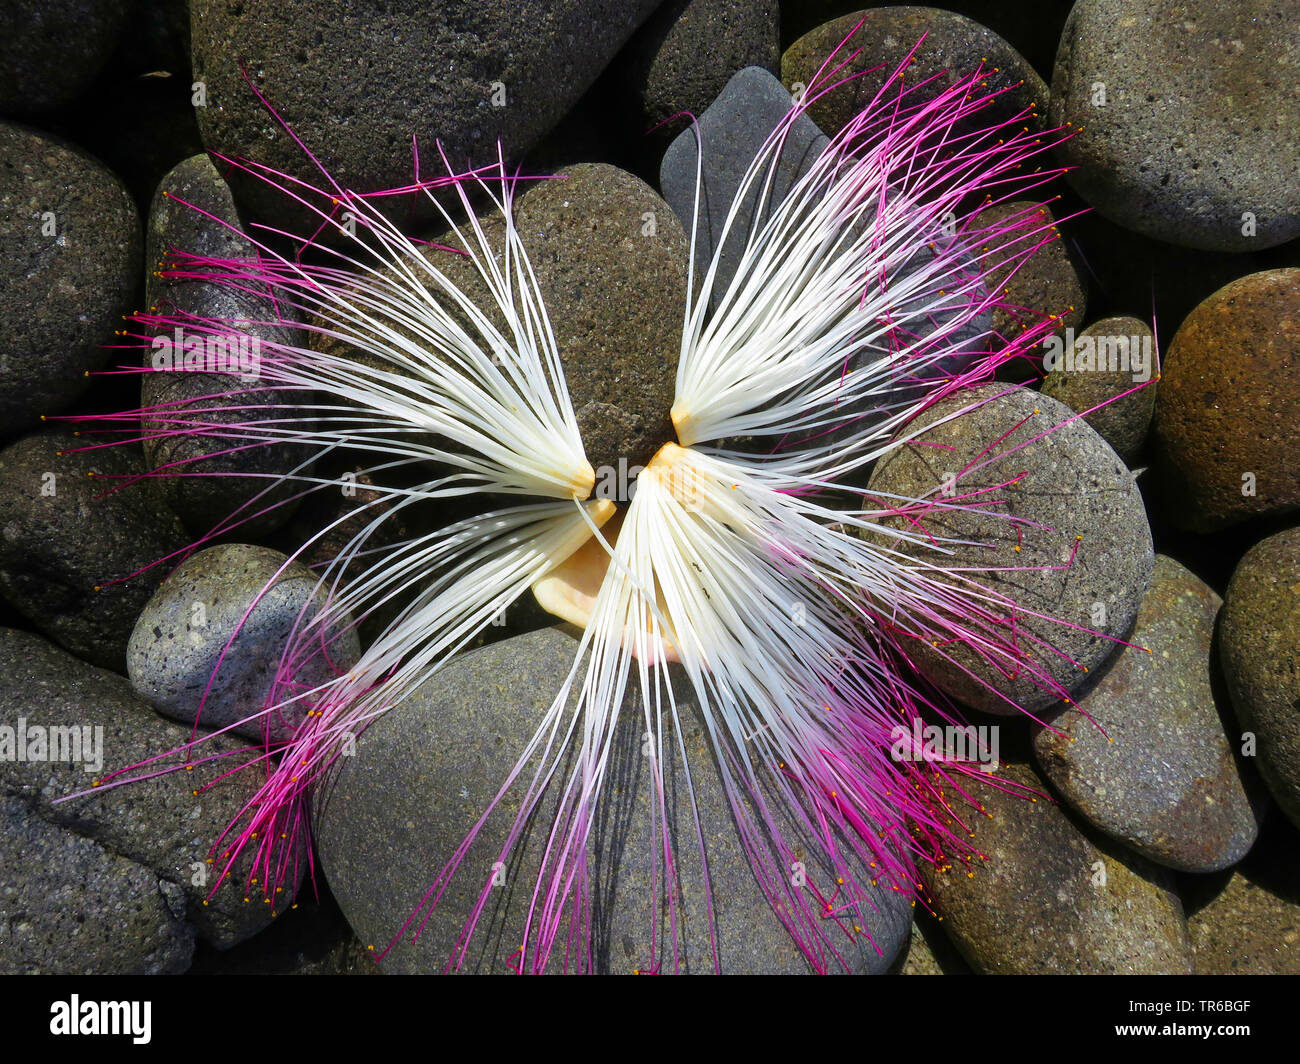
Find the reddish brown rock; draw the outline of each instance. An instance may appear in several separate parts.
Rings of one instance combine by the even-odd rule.
[[[1155,420],[1161,493],[1166,514],[1178,525],[1192,531],[1211,532],[1258,515],[1284,513],[1300,509],[1300,287],[1300,269],[1279,269],[1252,274],[1226,285],[1203,302],[1187,317],[1172,341],[1163,367]]]

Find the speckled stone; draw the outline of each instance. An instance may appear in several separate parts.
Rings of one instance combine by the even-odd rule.
[[[1087,348],[1078,349],[1079,341],[1091,340],[1097,361],[1094,368],[1066,362],[1048,371],[1040,390],[1077,411],[1092,410],[1084,418],[1125,460],[1131,462],[1146,439],[1153,415],[1158,386],[1155,348],[1151,328],[1137,318],[1123,316],[1100,319],[1077,334],[1075,357],[1087,356]],[[1127,351],[1115,345],[1120,343],[1120,337],[1128,346]],[[1103,343],[1108,346],[1103,353],[1096,346]],[[1140,384],[1146,384],[1140,390],[1131,391]]]
[[[967,570],[963,575],[1010,599],[1017,608],[1018,646],[1033,656],[1010,677],[960,642],[937,648],[920,641],[909,644],[915,665],[928,677],[957,699],[989,712],[1016,713],[1013,703],[1033,712],[1061,702],[1060,690],[1073,691],[1116,647],[1112,640],[1130,629],[1154,566],[1150,530],[1134,478],[1105,441],[1061,403],[1023,388],[990,383],[959,392],[927,409],[905,432],[916,433],[916,440],[893,449],[876,464],[866,490],[865,507],[897,506],[897,498],[942,498],[943,484],[952,476],[953,498],[1006,483],[1004,488],[974,496],[976,501],[998,500],[1000,505],[969,509],[935,509],[920,520],[929,535],[969,541],[941,555],[924,543],[905,544],[878,532],[869,534],[930,564]],[[904,517],[885,516],[880,525],[916,534],[915,524]],[[1031,640],[1038,639],[1061,653],[1033,650]]]
[[[1221,619],[1220,655],[1226,682],[1242,732],[1254,734],[1257,744],[1257,764],[1276,801],[1293,822],[1300,826],[1300,529],[1293,529],[1266,538],[1249,550],[1238,565],[1227,588]]]
[[[218,948],[229,948],[268,926],[276,910],[256,894],[245,904],[244,889],[251,862],[248,852],[234,865],[231,882],[210,898],[212,867],[205,864],[211,846],[254,794],[262,778],[255,767],[195,796],[224,771],[247,759],[247,743],[225,737],[212,738],[197,747],[195,768],[115,788],[105,788],[57,806],[54,800],[91,787],[95,778],[183,747],[192,737],[192,728],[163,721],[134,695],[126,678],[85,664],[32,633],[0,628],[0,724],[17,729],[20,717],[31,727],[102,728],[102,767],[88,757],[81,762],[0,760],[0,793],[21,801],[27,814],[56,830],[93,840],[97,850],[66,841],[44,852],[72,857],[82,851],[95,863],[52,866],[42,883],[72,899],[80,891],[108,891],[106,859],[133,885],[148,884],[142,897],[163,896],[169,913],[191,926],[194,934]],[[125,958],[136,957],[150,939],[135,941],[132,930],[151,908],[131,904],[119,910],[84,908],[86,942],[119,942]],[[27,899],[29,914],[43,913],[42,928],[31,933],[39,939],[63,927],[66,914],[37,904],[35,896]],[[173,927],[165,933],[163,955],[177,958],[178,934]],[[305,868],[305,852],[289,855],[291,870]],[[284,886],[284,908],[293,900],[296,878]],[[228,755],[216,761],[198,764],[198,755]],[[8,859],[0,863],[0,877],[10,872]],[[103,896],[121,898],[122,885]],[[119,925],[132,912],[130,927]]]
[[[1005,226],[1016,226],[1021,238],[1013,242],[1004,239],[990,244],[984,261],[989,287],[997,296],[1000,304],[993,310],[993,329],[1009,342],[1044,319],[1053,318],[1052,334],[1062,333],[1066,328],[1080,329],[1086,315],[1086,290],[1055,227],[1055,218],[1050,208],[1031,201],[1018,201],[988,206],[976,216],[971,226],[973,230],[990,229],[997,233]],[[1051,238],[1026,258],[1021,257],[1037,240]]]
[[[256,540],[288,518],[304,485],[297,483],[272,484],[265,475],[292,473],[312,454],[309,447],[280,444],[269,447],[234,448],[232,439],[202,434],[200,426],[219,426],[288,416],[284,407],[301,401],[301,393],[269,388],[264,380],[241,381],[239,375],[164,371],[141,375],[141,409],[166,409],[168,418],[142,416],[143,450],[150,465],[178,475],[160,477],[157,481],[167,503],[196,535],[202,535],[237,514],[239,537]],[[207,282],[166,280],[153,275],[172,249],[217,258],[244,258],[257,254],[250,241],[213,219],[238,227],[240,223],[229,189],[206,154],[183,161],[164,176],[152,200],[147,230],[146,257],[150,272],[146,286],[147,302],[165,314],[248,323],[238,330],[263,345],[303,345],[305,336],[290,326],[260,325],[293,315],[283,302]],[[196,431],[178,434],[173,419]],[[213,449],[226,452],[206,459]],[[162,334],[172,339],[175,330],[167,329]],[[309,466],[298,475],[311,475]]]
[[[1300,509],[1300,359],[1300,269],[1276,269],[1253,274],[1230,283],[1202,302],[1184,321],[1171,343],[1164,364],[1154,418],[1162,507],[1173,522],[1191,531],[1213,531],[1258,515],[1287,513]]]
[[[772,0],[671,0],[662,4],[629,41],[610,67],[637,102],[643,130],[648,133],[661,123],[668,123],[651,134],[662,142],[676,134],[682,125],[668,121],[681,114],[701,115],[737,71],[755,65],[776,74],[780,61],[778,1]]]
[[[1151,860],[1184,871],[1205,873],[1218,870],[1240,861],[1256,839],[1259,822],[1222,724],[1213,691],[1211,643],[1221,600],[1209,587],[1172,559],[1157,554],[1150,589],[1143,600],[1129,642],[1103,664],[1071,708],[1035,730],[1034,748],[1039,767],[1070,805],[1096,827]]]
[[[954,861],[948,870],[923,869],[924,878],[946,932],[975,971],[982,974],[1191,974],[1192,958],[1182,905],[1164,872],[1128,853],[1101,848],[1078,829],[1047,796],[1044,782],[1027,766],[1007,763],[996,776],[1039,792],[1035,800],[989,786],[977,793],[990,817],[974,817],[972,843],[988,860]]]
[[[165,884],[148,868],[107,851],[90,838],[53,826],[31,813],[20,798],[0,797],[0,922],[7,931],[0,939],[0,974],[116,975],[121,974],[175,974],[187,970],[194,948],[194,931],[184,920],[184,898],[180,898],[180,914],[171,911],[163,886],[179,893],[174,884]]]
[[[1196,974],[1231,975],[1300,975],[1300,835],[1295,827],[1279,816],[1269,821],[1255,850],[1200,908],[1189,912],[1188,925],[1194,949]]]
[[[422,0],[399,0],[358,10],[349,0],[243,0],[195,0],[190,4],[194,79],[206,82],[209,105],[199,111],[200,130],[207,150],[254,160],[315,183],[322,179],[312,162],[291,140],[244,82],[243,69],[343,187],[360,191],[406,186],[413,176],[412,135],[419,137],[422,176],[431,176],[441,167],[433,143],[440,141],[452,166],[495,164],[500,140],[509,159],[519,160],[579,100],[633,32],[658,6],[657,0],[633,0],[615,5],[593,0],[476,0],[474,4],[426,3]],[[237,203],[259,215],[283,216],[290,201],[255,180],[233,181]],[[410,199],[393,200],[394,211],[406,218]],[[303,218],[308,233],[318,220]]]
[[[134,628],[127,653],[128,672],[135,692],[167,717],[215,730],[239,723],[234,732],[259,741],[265,737],[267,719],[246,720],[266,705],[291,631],[317,617],[325,601],[312,570],[267,547],[228,543],[201,551],[177,567],[144,607]],[[356,630],[336,623],[330,627],[329,660],[315,653],[294,673],[293,682],[308,690],[355,664],[361,654]],[[270,733],[274,739],[287,739],[310,706],[299,702],[290,710],[278,715]]]
[[[904,88],[928,83],[907,99],[910,103],[929,100],[981,66],[984,72],[980,92],[1001,93],[958,127],[958,133],[984,128],[1012,119],[1033,106],[1045,112],[1048,101],[1047,84],[1008,42],[985,26],[953,11],[921,6],[890,6],[858,11],[830,20],[796,40],[782,56],[781,75],[784,85],[809,84],[830,55],[861,22],[838,59],[860,50],[837,77],[865,74],[812,103],[808,114],[822,129],[834,135],[872,101],[915,47],[914,61],[904,73]],[[1028,120],[1041,127],[1042,119],[1031,115]]]
[[[1294,6],[1284,1],[1213,5],[1165,0],[1078,0],[1065,25],[1052,78],[1052,125],[1072,123],[1078,132],[1059,148],[1069,181],[1092,206],[1126,227],[1156,238],[1193,248],[1233,251],[1268,248],[1300,235],[1300,176],[1294,163],[1300,152],[1300,46]],[[1243,212],[1255,215],[1255,235],[1243,234]],[[1098,106],[1098,84],[1104,85],[1105,103]]]
[[[118,478],[145,472],[138,450],[129,446],[83,450],[87,441],[62,432],[37,434],[17,441],[0,453],[0,595],[44,633],[89,662],[123,671],[126,646],[137,615],[165,574],[165,565],[146,569],[190,542],[178,519],[161,502],[151,482],[139,482],[105,495],[106,488],[123,484]]]
[[[318,851],[331,889],[358,935],[382,950],[504,781],[571,667],[577,640],[566,630],[547,628],[458,657],[359,737],[356,757],[346,759],[335,783],[321,791],[315,809]],[[590,845],[594,900],[593,964],[598,970],[624,973],[655,966],[650,944],[652,886],[647,862],[655,843],[649,824],[649,779],[641,754],[642,711],[631,694],[613,744],[609,774]],[[720,968],[725,973],[806,973],[810,968],[769,906],[744,856],[701,725],[686,704],[683,735],[712,879]],[[487,881],[521,797],[517,786],[486,825],[417,943],[401,942],[381,961],[385,972],[442,971],[482,884]],[[524,914],[553,804],[548,798],[509,868],[499,900],[490,901],[462,968],[471,972],[507,972]],[[667,792],[682,890],[677,906],[681,963],[690,972],[713,970],[695,833],[684,795],[685,780],[678,767],[668,773]],[[856,971],[884,971],[905,944],[912,912],[909,899],[882,886],[866,923],[881,952],[858,936],[833,940]],[[806,841],[797,844],[813,886],[825,878]],[[671,969],[671,955],[659,958],[665,971]]]
[[[138,291],[141,256],[140,225],[134,202],[117,177],[85,152],[57,138],[19,124],[0,120],[0,248],[0,311],[7,325],[0,351],[0,429],[9,434],[33,426],[41,415],[57,413],[83,394],[89,383],[88,372],[101,369],[110,359],[107,349]]]
[[[1011,44],[1040,72],[1050,72],[1061,30],[1073,0],[1037,0],[1033,18],[1025,18],[1025,8],[1021,0],[946,0],[946,9],[961,13],[994,31]],[[782,5],[782,23],[783,39],[791,41],[833,18],[843,15],[846,9],[852,6],[851,0],[793,0]]]

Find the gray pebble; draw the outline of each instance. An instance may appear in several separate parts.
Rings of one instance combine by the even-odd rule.
[[[204,435],[206,427],[289,417],[284,406],[302,402],[301,392],[270,388],[257,374],[260,361],[249,360],[255,371],[245,383],[239,374],[155,371],[141,376],[141,408],[161,411],[161,416],[142,415],[143,448],[149,465],[170,474],[157,478],[165,500],[196,535],[204,535],[220,524],[238,520],[238,537],[253,540],[276,528],[290,515],[303,486],[293,482],[271,483],[266,474],[310,474],[310,467],[300,468],[310,456],[310,448],[286,444],[249,448],[227,435]],[[180,162],[161,180],[150,209],[146,248],[148,304],[164,316],[250,322],[238,330],[260,345],[306,345],[306,336],[290,326],[258,323],[297,319],[284,303],[208,282],[165,280],[154,275],[174,250],[219,258],[246,258],[256,254],[252,243],[190,207],[238,227],[240,223],[229,189],[206,154]],[[158,335],[173,341],[176,327],[159,330]],[[289,427],[308,430],[311,421],[295,421]],[[258,360],[270,352],[251,349]],[[206,459],[213,450],[229,452]],[[203,333],[187,333],[182,323],[182,338]],[[151,348],[144,353],[147,363],[154,353]]]
[[[1100,319],[1081,331],[1075,339],[1074,360],[1049,369],[1042,385],[1042,392],[1064,403],[1077,412],[1092,410],[1084,418],[1125,460],[1131,462],[1145,441],[1153,416],[1158,386],[1155,348],[1150,327],[1138,319],[1124,316]],[[1087,368],[1088,341],[1092,343],[1092,368]],[[1061,343],[1062,359],[1069,354],[1068,345]],[[1146,384],[1140,390],[1132,391],[1140,384]]]
[[[1164,0],[1078,0],[1065,25],[1052,78],[1052,124],[1071,123],[1077,132],[1059,148],[1070,182],[1089,204],[1120,224],[1157,239],[1192,248],[1229,251],[1261,250],[1300,235],[1300,173],[1294,163],[1300,152],[1300,83],[1294,75],[1300,52],[1293,5],[1286,3],[1238,4],[1169,3]]]
[[[613,6],[596,0],[482,0],[473,4],[400,5],[370,9],[359,19],[345,0],[293,0],[268,9],[213,0],[195,0],[191,5],[193,76],[207,85],[209,106],[199,109],[200,129],[206,149],[258,161],[313,183],[324,184],[318,169],[281,129],[245,82],[241,66],[343,188],[365,191],[406,186],[413,176],[412,135],[419,136],[422,178],[442,170],[434,144],[439,139],[453,168],[496,163],[499,140],[508,159],[519,159],[573,107],[632,33],[657,6],[657,0],[634,0]],[[284,218],[291,202],[259,182],[237,175],[232,181],[238,203],[263,218]],[[320,222],[312,215],[289,225],[308,235]],[[411,199],[393,199],[394,211],[406,218]]]
[[[1204,873],[1219,870],[1241,859],[1257,838],[1257,815],[1221,721],[1214,694],[1211,642],[1221,601],[1209,587],[1169,557],[1157,555],[1151,586],[1141,605],[1129,642],[1101,666],[1071,708],[1037,728],[1033,746],[1040,768],[1069,804],[1095,826],[1151,860],[1184,871]]]
[[[294,561],[276,578],[288,557],[268,548],[241,544],[223,544],[197,553],[176,568],[144,607],[132,633],[127,656],[129,676],[136,693],[169,718],[217,730],[245,720],[233,732],[260,742],[269,733],[274,740],[286,739],[311,707],[300,702],[269,719],[244,720],[264,707],[292,628],[317,616],[325,598],[317,589],[318,577],[305,566]],[[307,690],[354,666],[361,653],[355,628],[333,627],[328,660],[319,653],[304,662],[292,679]]]
[[[667,122],[652,135],[661,141],[668,139],[686,121],[668,122],[682,113],[698,116],[704,112],[735,72],[751,66],[760,67],[774,74],[779,70],[780,51],[779,42],[780,20],[777,0],[672,0],[661,5],[626,45],[611,67],[639,105],[639,116],[645,131]]]
[[[0,424],[9,433],[33,426],[40,416],[63,410],[86,391],[90,373],[110,363],[131,361],[101,346],[125,342],[114,337],[138,290],[141,249],[138,214],[130,195],[117,177],[79,148],[20,124],[0,120],[0,246],[6,250],[0,265],[0,312],[8,326],[0,354]]]
[[[0,594],[44,633],[89,662],[120,670],[124,669],[126,644],[138,613],[165,575],[167,564],[153,565],[184,547],[189,541],[177,518],[162,504],[150,481],[129,483],[122,478],[145,472],[138,450],[130,445],[84,450],[94,439],[60,432],[34,435],[15,442],[0,453]]]

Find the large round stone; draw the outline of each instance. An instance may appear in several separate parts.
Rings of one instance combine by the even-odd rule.
[[[1292,529],[1264,539],[1243,556],[1227,588],[1221,622],[1221,659],[1227,684],[1243,734],[1242,741],[1253,739],[1248,748],[1256,754],[1258,767],[1278,803],[1295,824],[1300,825],[1300,529]]]
[[[334,783],[319,790],[314,810],[319,855],[331,888],[353,928],[378,951],[388,944],[506,780],[571,668],[577,643],[565,630],[547,629],[498,643],[455,659],[363,733]],[[651,826],[652,783],[643,748],[643,710],[634,692],[623,706],[588,847],[593,909],[591,965],[598,971],[673,970],[673,941],[665,897],[651,874],[656,851],[662,859],[662,839]],[[665,750],[684,744],[709,872],[719,968],[725,973],[807,973],[810,966],[774,912],[746,858],[704,729],[689,701],[681,701],[684,734],[668,729]],[[440,972],[448,965],[467,917],[490,879],[536,761],[528,766],[485,824],[417,941],[400,940],[381,962],[385,972]],[[553,792],[544,799],[489,899],[461,970],[506,973],[518,964],[519,940],[554,808]],[[665,802],[681,889],[675,899],[677,955],[685,972],[710,972],[714,967],[699,846],[684,776],[675,751],[666,774]],[[853,971],[884,971],[906,941],[913,908],[904,893],[886,887],[883,879],[857,917],[831,929],[830,943]],[[790,823],[775,794],[764,791],[777,822],[803,862],[807,888],[836,894],[815,842]],[[841,971],[842,964],[826,954],[824,967]],[[560,969],[563,947],[558,946],[551,967]],[[871,883],[865,868],[857,881]]]
[[[1254,516],[1291,512],[1300,508],[1300,408],[1300,269],[1280,269],[1253,274],[1230,283],[1202,302],[1185,320],[1174,337],[1165,360],[1154,416],[1161,504],[1174,522],[1191,531],[1211,532]]]
[[[1057,703],[1082,684],[1130,628],[1150,579],[1153,563],[1151,533],[1133,476],[1106,442],[1062,403],[1022,388],[989,383],[954,394],[924,411],[904,432],[907,438],[878,461],[868,484],[864,506],[888,509],[905,505],[900,500],[929,500],[928,509],[917,518],[886,515],[879,524],[920,538],[908,544],[878,530],[867,534],[883,546],[900,548],[932,570],[927,575],[945,585],[960,586],[972,579],[1002,599],[991,604],[971,601],[970,611],[984,610],[1005,652],[985,655],[964,642],[946,640],[943,633],[904,644],[922,673],[960,701],[990,712],[1036,711]]]
[[[1182,905],[1166,872],[1118,849],[1103,848],[1081,832],[1046,794],[1042,780],[1026,765],[1006,764],[998,774],[1007,784],[1036,792],[1038,797],[993,786],[982,787],[978,793],[988,815],[974,818],[972,844],[980,854],[923,874],[947,933],[967,961],[980,974],[1191,974],[1192,956]]]
[[[138,289],[141,248],[138,216],[133,201],[117,177],[80,149],[25,126],[0,120],[0,243],[6,253],[0,261],[0,312],[7,323],[7,334],[0,348],[0,431],[14,432],[35,424],[40,416],[61,411],[86,391],[90,372],[101,369],[110,359],[106,345],[119,342],[114,336]]]
[[[1092,206],[1121,224],[1151,237],[1192,248],[1239,251],[1271,247],[1300,235],[1300,172],[1294,164],[1300,153],[1300,44],[1294,5],[1286,0],[1217,5],[1163,0],[1078,0],[1061,37],[1051,89],[1053,125],[1072,124],[1074,133],[1059,149],[1071,183]]]
[[[361,655],[356,630],[341,623],[314,629],[327,642],[329,652],[306,655],[291,676],[281,675],[281,658],[292,630],[309,625],[320,613],[325,601],[316,576],[306,567],[269,548],[228,543],[199,552],[177,567],[144,607],[133,629],[127,655],[128,672],[136,692],[167,716],[211,730],[235,726],[234,731],[255,740],[288,738],[311,706],[304,700],[270,718],[246,719],[262,711],[277,679],[282,683],[276,695],[312,689],[353,666]]]
[[[520,159],[581,97],[640,23],[657,7],[657,0],[634,0],[614,6],[595,0],[535,0],[429,4],[414,0],[367,6],[363,15],[347,0],[247,0],[196,0],[190,5],[194,78],[206,84],[207,106],[199,110],[200,132],[208,150],[250,159],[327,188],[314,163],[283,130],[245,81],[245,73],[342,187],[365,192],[409,185],[414,171],[412,136],[419,137],[422,179],[443,170],[434,142],[440,142],[453,168],[495,163],[500,141],[508,159]],[[290,227],[309,235],[319,221],[261,182],[236,173],[232,181],[240,206],[265,218],[297,217]],[[394,210],[405,218],[411,199],[393,200]]]
[[[0,112],[7,114],[34,114],[66,104],[87,88],[111,56],[127,17],[137,13],[131,6],[115,0],[11,0],[6,4],[0,36]]]

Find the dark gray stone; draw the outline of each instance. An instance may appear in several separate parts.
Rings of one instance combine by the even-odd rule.
[[[278,904],[266,903],[256,885],[245,895],[252,857],[247,849],[232,870],[231,880],[209,899],[216,872],[206,861],[211,847],[254,794],[263,777],[256,765],[208,790],[202,789],[224,772],[248,760],[247,744],[221,736],[194,748],[194,768],[115,788],[103,788],[59,805],[54,800],[93,787],[95,779],[182,747],[190,741],[193,729],[163,721],[135,696],[125,678],[80,662],[32,633],[0,628],[0,724],[16,730],[24,717],[29,736],[33,727],[81,729],[82,760],[42,761],[0,759],[0,795],[20,800],[31,817],[92,841],[107,858],[118,861],[116,873],[140,877],[147,869],[148,895],[161,891],[173,915],[188,922],[196,935],[221,949],[232,946],[267,926],[278,910],[289,907],[306,860],[301,844],[289,856],[290,875]],[[96,909],[86,909],[88,941],[116,933]],[[64,882],[98,884],[79,863],[50,869]],[[60,913],[50,912],[50,934],[62,926]],[[84,752],[89,749],[102,755],[102,767]],[[151,766],[154,771],[179,761],[161,760]],[[219,754],[228,755],[203,764],[199,759]],[[90,746],[84,744],[86,727],[92,729]]]
[[[270,718],[247,719],[266,705],[290,632],[317,617],[326,599],[310,569],[269,548],[231,543],[209,548],[190,557],[169,576],[143,609],[133,631],[127,653],[128,672],[135,692],[168,717],[216,731],[243,721],[233,731],[254,740],[288,738],[311,707],[303,702]],[[330,627],[328,659],[318,652],[303,662],[291,680],[305,690],[323,683],[355,664],[361,654],[356,630],[340,624]]]
[[[44,112],[75,99],[91,83],[112,54],[128,12],[134,13],[133,7],[118,0],[10,0],[0,12],[0,114],[26,115]]]
[[[1241,731],[1254,736],[1258,767],[1279,806],[1295,824],[1300,825],[1300,529],[1291,529],[1266,538],[1250,549],[1238,564],[1227,589],[1221,617],[1220,658]]]
[[[1034,749],[1041,770],[1071,806],[1095,826],[1152,861],[1185,871],[1202,873],[1216,871],[1239,861],[1256,841],[1259,820],[1222,723],[1213,692],[1211,642],[1221,599],[1207,586],[1171,558],[1157,555],[1150,589],[1143,600],[1129,642],[1102,665],[1071,708],[1035,730]]]
[[[165,575],[167,564],[153,566],[189,543],[177,518],[160,502],[149,481],[128,484],[122,479],[145,472],[137,449],[125,446],[84,450],[92,441],[65,433],[43,433],[19,440],[0,453],[0,594],[36,627],[88,662],[124,670],[126,645],[138,613]]]
[[[379,952],[387,945],[506,778],[571,667],[577,641],[563,629],[547,629],[486,647],[451,662],[362,734],[334,783],[318,792],[315,808],[318,850],[331,889],[356,932]],[[624,707],[589,847],[594,898],[593,963],[596,970],[620,972],[672,966],[666,913],[659,920],[659,957],[651,955],[651,854],[658,845],[649,820],[650,777],[641,754],[642,711],[634,694]],[[702,724],[685,703],[686,750],[710,872],[722,972],[805,973],[810,967],[772,910],[743,854]],[[404,939],[381,961],[385,972],[443,971],[517,811],[523,784],[516,784],[484,828],[416,943]],[[464,971],[507,972],[514,954],[554,803],[547,797],[511,863],[499,901],[489,903],[463,966]],[[712,971],[702,875],[683,775],[674,755],[665,786],[681,893],[678,898],[679,952],[685,971]],[[884,971],[906,941],[913,909],[904,894],[887,890],[882,881],[864,921],[880,952],[860,934],[830,940],[856,971]],[[805,852],[810,884],[824,880],[814,845],[781,817],[782,826]],[[679,737],[671,732],[663,741],[674,748]]]
[[[197,536],[231,520],[238,521],[238,536],[253,540],[274,529],[290,515],[304,486],[291,481],[271,482],[266,475],[310,474],[310,467],[300,468],[312,454],[308,447],[286,444],[246,448],[238,438],[240,424],[291,416],[284,407],[302,403],[302,392],[271,388],[259,376],[245,382],[236,374],[160,370],[141,375],[141,408],[154,414],[141,416],[145,460],[165,474],[157,479],[166,502]],[[210,282],[163,279],[157,275],[175,250],[216,258],[250,258],[257,253],[252,243],[212,218],[240,227],[240,221],[228,188],[207,155],[197,155],[177,165],[161,180],[150,209],[146,246],[148,304],[160,314],[177,318],[183,331],[191,314],[237,330],[263,345],[303,345],[307,337],[291,326],[298,318],[284,303]],[[311,430],[311,420],[293,420],[292,429]],[[175,326],[157,331],[171,340],[175,337]],[[152,350],[143,353],[148,367]]]
[[[947,934],[979,974],[1191,974],[1192,954],[1182,905],[1166,872],[1130,854],[1102,847],[1080,832],[1046,794],[1043,782],[1027,765],[1005,764],[990,785],[977,791],[988,815],[974,818],[971,843],[981,856],[922,872]],[[999,781],[1037,792],[1038,798],[998,788]]]
[[[518,160],[575,104],[637,27],[657,7],[657,0],[634,0],[614,6],[600,0],[525,0],[505,3],[402,0],[358,12],[349,0],[298,0],[274,4],[197,0],[191,4],[193,75],[207,84],[209,105],[198,113],[205,148],[248,158],[322,185],[321,173],[282,130],[245,83],[240,65],[342,187],[365,192],[408,185],[413,175],[412,134],[421,142],[422,177],[442,168],[433,143],[440,139],[454,168],[495,163],[500,139],[508,159]],[[253,179],[232,178],[237,202],[266,218],[285,218],[294,208],[286,198]],[[310,233],[319,222],[308,217],[292,224]],[[411,199],[392,201],[404,218]]]
[[[692,218],[696,218],[697,162],[703,144],[703,165],[700,180],[695,256],[696,283],[703,280],[720,242],[723,246],[710,304],[716,307],[734,275],[751,228],[763,223],[827,145],[828,139],[808,116],[800,116],[791,126],[776,161],[775,172],[765,198],[760,202],[764,181],[755,181],[748,191],[724,244],[721,235],[741,181],[766,139],[790,111],[793,101],[778,79],[759,66],[740,70],[698,119],[698,127],[681,132],[667,149],[660,170],[660,188],[689,236]]]
[[[84,152],[56,138],[15,123],[0,121],[0,246],[6,250],[0,265],[0,311],[7,323],[7,335],[0,349],[0,424],[7,433],[29,428],[42,416],[64,409],[87,390],[89,372],[101,369],[110,359],[104,345],[120,342],[114,336],[138,288],[141,247],[138,216],[130,195],[115,176]]]
[[[168,974],[184,972],[189,966],[194,946],[194,929],[184,921],[184,899],[179,914],[172,911],[163,887],[168,886],[146,867],[105,850],[93,840],[52,825],[31,813],[20,798],[0,797],[0,928],[0,973],[81,975]]]
[[[1073,8],[1062,35],[1052,82],[1052,124],[1072,123],[1077,132],[1059,148],[1062,161],[1073,168],[1067,178],[1089,204],[1118,223],[1151,237],[1192,248],[1229,251],[1258,250],[1280,244],[1300,234],[1300,173],[1294,164],[1300,151],[1300,81],[1292,74],[1300,59],[1295,10],[1290,3],[1225,4],[1169,3],[1162,0],[1080,0]],[[1254,215],[1254,235],[1243,233],[1245,211]]]
[[[622,84],[635,96],[646,131],[683,113],[699,116],[721,92],[732,75],[747,67],[760,67],[775,75],[780,65],[778,0],[672,0],[661,5],[626,45],[613,65]],[[681,122],[665,125],[652,135],[664,141],[680,128]]]
[[[907,643],[917,667],[949,694],[977,708],[997,713],[1033,712],[1058,703],[1117,647],[1114,641],[1129,630],[1148,585],[1153,564],[1151,532],[1133,476],[1105,441],[1061,403],[1025,389],[988,383],[953,394],[922,413],[904,431],[915,438],[879,459],[867,487],[866,506],[897,507],[897,499],[933,499],[936,505],[918,521],[887,515],[880,524],[904,532],[964,540],[942,554],[925,544],[904,544],[878,531],[869,535],[928,564],[961,572],[932,578],[955,586],[968,579],[1014,602],[1014,625],[997,629],[1011,657],[1000,656],[995,665],[962,641],[936,647],[919,640]],[[1004,601],[987,607],[998,620],[1008,621],[1012,612]],[[943,507],[946,482],[957,507],[980,504],[973,509]]]

